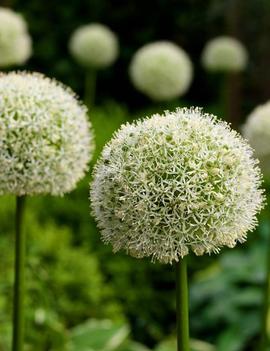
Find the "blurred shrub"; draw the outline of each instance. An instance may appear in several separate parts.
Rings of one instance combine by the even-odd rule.
[[[28,210],[26,227],[27,235],[27,260],[26,271],[27,293],[25,305],[26,309],[26,339],[27,345],[26,350],[41,350],[54,349],[61,346],[65,341],[67,330],[88,318],[102,318],[107,317],[117,320],[123,320],[123,315],[120,307],[113,298],[113,292],[110,284],[106,284],[100,271],[97,258],[79,247],[71,246],[71,231],[65,227],[60,227],[48,222],[44,225],[40,225],[34,215]],[[0,237],[1,267],[0,286],[0,304],[1,308],[0,319],[0,350],[9,350],[7,345],[10,340],[10,328],[12,309],[13,254],[13,243],[12,226],[9,225],[11,216],[11,201],[8,197],[0,203],[1,217],[5,228]]]

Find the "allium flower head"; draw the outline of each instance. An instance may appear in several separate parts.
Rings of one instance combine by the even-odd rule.
[[[7,8],[0,7],[0,67],[6,67],[14,65],[20,65],[25,63],[30,56],[32,51],[32,44],[31,39],[27,31],[27,27],[25,22],[21,15],[18,14]]]
[[[245,241],[248,232],[257,225],[256,214],[262,207],[264,199],[263,192],[260,188],[261,180],[261,173],[252,155],[252,150],[239,134],[231,129],[225,122],[218,121],[216,117],[206,114],[197,109],[179,109],[175,112],[167,112],[163,115],[156,114],[149,118],[122,126],[110,142],[106,145],[94,170],[91,192],[92,209],[105,243],[111,243],[114,250],[125,249],[129,254],[139,258],[149,256],[164,263],[177,261],[191,251],[198,255],[219,251],[222,246],[234,247],[236,243]]]
[[[95,23],[93,24],[85,25],[78,28],[73,34],[70,41],[69,45],[70,51],[78,63],[86,67],[92,67],[97,69],[106,67],[112,64],[116,59],[118,55],[118,40],[115,34],[107,27],[101,24]]]
[[[140,91],[149,97],[154,100],[169,100],[182,95],[187,91],[192,81],[193,71],[192,64],[188,56],[185,51],[173,43],[165,41],[161,41],[145,45],[135,54],[130,66],[130,77],[135,87]]]
[[[257,107],[249,116],[243,128],[243,133],[255,151],[255,155],[259,158],[262,169],[265,175],[270,176],[270,101],[262,105]]]
[[[207,70],[212,71],[229,71],[234,72],[241,71],[245,69],[247,64],[248,56],[246,49],[241,42],[234,38],[225,36],[221,36],[211,40],[207,43],[203,51],[202,56],[202,61],[203,65]]]
[[[0,75],[0,194],[10,194],[23,195],[44,194],[61,195],[72,190],[87,170],[87,165],[93,151],[93,139],[87,117],[87,111],[76,99],[72,91],[55,81],[38,74],[12,72],[12,73]]]

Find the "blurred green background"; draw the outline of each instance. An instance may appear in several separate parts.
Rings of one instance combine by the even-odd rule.
[[[223,104],[220,98],[220,77],[208,75],[201,67],[200,54],[207,40],[220,34],[229,34],[241,39],[246,46],[250,56],[249,65],[242,77],[241,123],[256,105],[270,98],[270,70],[265,69],[270,61],[270,0],[158,0],[154,1],[128,0],[69,0],[65,2],[28,0],[1,0],[0,4],[21,12],[27,20],[34,45],[34,54],[24,69],[38,71],[55,78],[70,86],[82,97],[84,86],[84,70],[76,64],[69,54],[67,46],[70,35],[79,25],[94,22],[106,23],[120,38],[120,56],[115,65],[99,73],[98,79],[96,107],[90,110],[90,117],[95,130],[97,147],[92,166],[103,146],[120,124],[138,117],[182,105],[202,105],[206,111],[224,116]],[[147,260],[137,260],[122,254],[113,255],[111,249],[101,243],[94,221],[89,215],[88,185],[91,177],[90,172],[74,192],[62,198],[38,197],[28,199],[26,224],[27,246],[26,351],[94,351],[98,350],[143,351],[149,349],[160,351],[170,351],[175,349],[173,338],[175,327],[174,269],[169,265],[152,264]],[[225,249],[219,256],[203,257],[190,257],[190,310],[192,345],[194,351],[240,351],[257,350],[261,313],[262,287],[264,279],[266,241],[270,231],[269,210],[265,210],[260,217],[260,225],[254,233],[250,234],[248,242],[233,250]],[[194,81],[187,95],[181,100],[163,104],[155,104],[136,91],[130,83],[127,69],[132,55],[142,44],[161,39],[171,40],[183,47],[191,57],[195,68]],[[13,197],[1,197],[0,205],[0,351],[10,351],[12,298],[14,229],[13,220],[15,203]]]

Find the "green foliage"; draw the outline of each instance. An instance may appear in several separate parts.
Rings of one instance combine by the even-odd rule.
[[[243,351],[247,345],[256,344],[261,322],[262,287],[264,279],[265,269],[265,256],[266,254],[264,240],[261,233],[260,237],[261,241],[252,242],[252,245],[232,250],[228,250],[221,255],[211,264],[201,271],[194,275],[193,283],[191,289],[191,314],[198,317],[192,319],[192,330],[197,336],[208,334],[211,332],[218,337],[210,338],[215,341],[218,351]],[[267,226],[265,229],[269,232],[269,228]],[[261,232],[264,226],[261,226]]]
[[[114,300],[111,284],[106,284],[100,271],[98,261],[95,255],[87,252],[84,248],[73,246],[71,242],[72,232],[66,227],[60,227],[48,221],[45,225],[40,225],[34,215],[28,210],[26,222],[27,242],[27,265],[26,270],[27,294],[25,303],[26,307],[26,350],[44,350],[58,348],[65,342],[67,330],[88,318],[102,318],[107,317],[118,320],[124,320],[120,305]],[[0,303],[1,307],[0,324],[0,340],[4,343],[2,347],[5,351],[10,340],[10,319],[12,311],[13,255],[13,243],[11,228],[0,235],[1,265],[4,269],[0,277]],[[1,218],[9,219],[5,214],[10,213],[13,201],[7,198],[1,204]],[[9,227],[7,221],[3,227]]]
[[[100,351],[110,351],[119,350],[119,348],[126,340],[129,334],[129,327],[125,324],[114,324],[108,320],[96,321],[98,320],[89,320],[83,324],[78,326],[74,328],[70,331],[69,340],[67,346],[67,351],[85,351],[89,350]]]
[[[77,326],[71,330],[69,332],[67,344],[67,351],[146,351],[151,351],[145,346],[130,339],[130,329],[126,324],[120,323],[113,323],[109,320],[93,320],[93,319]],[[161,341],[154,349],[154,351],[174,351],[176,348],[176,341],[175,336]],[[214,346],[208,343],[198,340],[191,339],[191,351],[214,351],[216,350]]]
[[[92,162],[94,164],[104,145],[110,138],[113,133],[120,127],[120,125],[130,120],[130,115],[126,108],[111,101],[109,102],[101,108],[95,108],[92,112],[90,108],[89,114],[93,127],[96,132],[95,135],[96,147],[94,159]]]

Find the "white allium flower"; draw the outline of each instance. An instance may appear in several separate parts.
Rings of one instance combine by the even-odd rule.
[[[26,22],[24,20],[22,16],[7,8],[0,7],[0,67],[6,67],[14,65],[20,65],[25,63],[30,56],[32,52],[32,42],[27,30]]]
[[[258,157],[260,161],[260,165],[265,175],[270,176],[270,101],[266,103],[255,108],[248,117],[246,122],[242,129],[244,135],[248,140],[252,147],[254,148],[256,157]]]
[[[93,152],[93,138],[87,116],[87,109],[79,103],[71,90],[59,83],[40,74],[34,73],[14,72],[0,75],[0,194],[30,195],[37,194],[44,194],[61,195],[72,190],[87,170],[87,166]]]
[[[202,54],[202,63],[205,68],[210,71],[227,71],[236,72],[241,71],[245,69],[247,65],[248,57],[247,51],[243,44],[233,37],[222,36],[213,39],[208,42],[205,47]]]
[[[97,69],[106,67],[112,64],[116,59],[118,55],[119,48],[118,47],[118,40],[115,34],[107,27],[101,24],[95,23],[93,24],[85,25],[78,28],[73,34],[70,40],[69,47],[71,53],[78,63],[86,67],[92,67]]]
[[[201,109],[179,109],[174,112],[167,112],[163,115],[156,114],[149,118],[122,126],[112,139],[105,147],[94,171],[90,194],[92,210],[100,229],[103,241],[112,244],[114,251],[125,249],[129,254],[139,258],[149,256],[154,260],[172,263],[192,251],[199,255],[212,252],[217,253],[222,246],[234,247],[236,243],[245,241],[248,231],[253,229],[257,224],[256,215],[263,205],[264,197],[261,187],[261,174],[256,162],[253,158],[252,150],[240,135],[235,131],[231,130],[228,124],[217,120],[215,116],[204,114]]]
[[[191,61],[185,51],[173,43],[164,41],[148,44],[139,49],[132,60],[130,67],[130,77],[135,87],[140,91],[149,97],[154,100],[169,100],[182,95],[187,91],[191,83],[193,75],[193,69]]]

